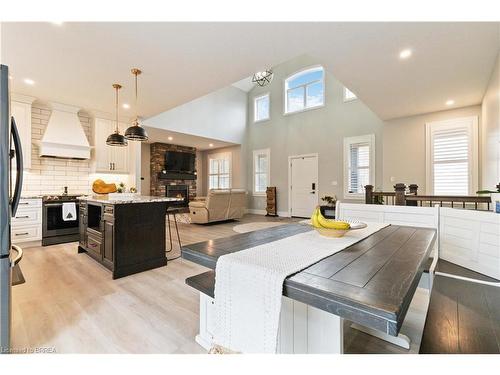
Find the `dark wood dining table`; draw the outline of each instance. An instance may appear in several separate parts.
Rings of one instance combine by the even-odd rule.
[[[358,242],[286,278],[283,288],[283,295],[373,330],[392,336],[397,336],[419,283],[422,274],[434,246],[436,235],[436,229],[394,225],[389,225]],[[213,270],[186,279],[187,284],[212,297],[214,293],[216,260],[221,256],[285,238],[312,230],[309,225],[296,223],[271,228],[183,246],[182,251],[183,258],[205,266]]]

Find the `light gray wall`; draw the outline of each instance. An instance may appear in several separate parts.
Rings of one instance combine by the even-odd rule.
[[[247,188],[250,193],[249,208],[261,210],[265,209],[265,197],[252,197],[252,150],[270,148],[271,152],[271,185],[277,186],[277,196],[278,212],[288,212],[288,157],[301,154],[319,153],[319,197],[329,194],[336,194],[339,199],[343,200],[343,137],[371,134],[375,134],[376,142],[376,185],[382,184],[382,150],[383,122],[363,103],[359,100],[343,103],[343,85],[331,74],[327,72],[325,78],[325,107],[288,115],[284,115],[284,100],[283,89],[285,77],[310,66],[321,63],[310,56],[303,55],[273,68],[274,78],[271,84],[265,87],[255,87],[249,93],[247,139],[245,145],[246,149]],[[271,105],[270,120],[253,124],[253,97],[270,91]],[[337,180],[337,186],[331,185]]]
[[[477,105],[454,109],[389,120],[385,122],[383,145],[383,163],[384,167],[383,180],[383,191],[394,191],[393,187],[395,183],[404,183],[407,185],[414,183],[419,186],[419,193],[425,194],[426,190],[426,151],[425,124],[428,122],[449,120],[456,118],[472,116],[477,116],[479,121],[479,132],[481,132],[481,106]],[[479,170],[479,177],[481,174],[481,170]],[[392,177],[395,181],[390,181]]]
[[[492,190],[500,181],[500,53],[497,58],[495,67],[489,82],[489,84],[482,103],[483,130],[481,139],[483,147],[482,148],[482,188]]]
[[[230,142],[239,144],[243,142],[245,133],[246,121],[247,97],[246,93],[234,87],[231,86],[212,93],[157,115],[144,120],[144,125],[199,136]]]

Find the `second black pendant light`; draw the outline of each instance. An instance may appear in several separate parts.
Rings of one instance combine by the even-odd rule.
[[[142,73],[140,69],[134,67],[131,71],[135,78],[135,106],[136,114],[135,119],[132,126],[128,128],[125,132],[125,136],[128,140],[137,141],[147,141],[148,137],[147,133],[144,128],[139,125],[138,113],[137,100],[138,94],[137,83],[137,79],[138,75]]]

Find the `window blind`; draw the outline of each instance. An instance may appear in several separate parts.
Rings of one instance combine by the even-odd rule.
[[[432,138],[432,151],[434,192],[435,195],[469,195],[469,168],[470,140],[468,128],[464,127],[457,127],[440,130],[434,130]]]
[[[370,147],[368,143],[356,143],[349,146],[350,163],[349,166],[349,193],[364,193],[366,184],[369,184],[370,169]]]

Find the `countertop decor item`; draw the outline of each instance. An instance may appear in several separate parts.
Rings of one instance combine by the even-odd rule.
[[[138,100],[138,90],[137,79],[138,75],[143,72],[139,69],[134,67],[131,71],[135,78],[135,106],[136,114],[134,122],[133,120],[133,125],[126,130],[125,135],[126,138],[133,141],[148,141],[148,136],[144,128],[139,125],[138,108],[137,104]]]
[[[92,191],[97,194],[102,194],[115,193],[117,190],[116,184],[112,183],[109,184],[105,183],[102,179],[98,179],[93,182],[92,187]]]
[[[116,126],[115,131],[113,134],[109,135],[106,141],[106,144],[110,146],[121,147],[127,146],[128,142],[126,138],[121,134],[120,134],[118,125],[119,121],[118,117],[118,106],[119,102],[118,97],[118,91],[123,87],[119,84],[116,83],[112,85],[115,90],[116,94],[115,95],[115,103],[116,107],[115,111],[116,115]]]
[[[117,193],[124,193],[125,191],[125,184],[122,182],[120,182],[117,188]]]

